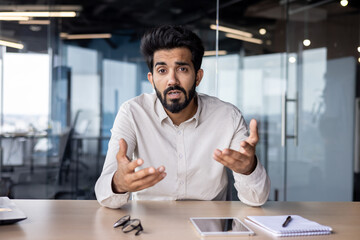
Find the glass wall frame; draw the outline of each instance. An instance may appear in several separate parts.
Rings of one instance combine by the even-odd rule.
[[[360,94],[355,92],[358,82],[359,50],[359,6],[352,0],[347,7],[342,7],[338,1],[277,1],[273,0],[251,1],[235,1],[215,0],[206,2],[196,14],[189,9],[182,9],[178,2],[169,0],[165,6],[159,6],[159,15],[153,15],[154,24],[166,22],[185,25],[196,32],[203,41],[207,52],[203,60],[204,78],[197,90],[234,104],[242,111],[247,122],[254,117],[258,122],[260,141],[257,147],[257,155],[269,174],[272,184],[270,200],[307,201],[348,201],[353,199],[352,193],[354,189],[353,168],[357,147],[352,143],[359,134],[355,135],[355,99]],[[127,100],[140,94],[154,92],[146,77],[148,69],[139,51],[141,34],[154,25],[136,26],[116,29],[110,39],[72,40],[63,37],[71,20],[54,18],[45,26],[33,25],[23,26],[24,42],[29,44],[22,51],[2,47],[2,60],[6,53],[34,53],[48,55],[48,65],[42,67],[48,71],[48,92],[46,120],[35,120],[31,122],[39,132],[58,133],[67,128],[72,128],[75,135],[73,143],[78,144],[71,151],[72,159],[77,159],[79,175],[70,183],[77,188],[72,198],[94,198],[92,187],[101,171],[113,122],[120,106]],[[252,41],[237,38],[223,31],[221,26],[250,33]],[[19,27],[16,23],[0,22],[0,34]],[[4,112],[5,102],[1,100],[1,125],[3,131],[8,116]],[[29,150],[32,146],[22,145],[22,139],[14,148]],[[55,1],[48,1],[49,10],[55,7]],[[304,46],[305,39],[310,40],[310,45]],[[85,23],[75,21],[75,27]],[[2,92],[7,91],[2,80]],[[44,122],[41,128],[35,125]],[[31,130],[30,124],[24,130]],[[0,74],[4,80],[4,71]],[[204,4],[200,1],[194,4]]]

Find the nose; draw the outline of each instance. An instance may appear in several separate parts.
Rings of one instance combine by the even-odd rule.
[[[172,71],[174,70],[170,71],[169,70],[168,79],[167,85],[170,86],[179,85],[179,81],[176,74],[176,71]]]

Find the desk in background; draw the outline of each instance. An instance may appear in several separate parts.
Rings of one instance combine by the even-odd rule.
[[[24,164],[24,157],[26,157],[26,152],[25,143],[30,141],[30,149],[32,150],[34,143],[35,139],[44,138],[47,136],[46,132],[41,132],[37,133],[31,132],[14,132],[12,133],[0,133],[2,152],[2,156],[1,161],[2,166],[19,166]]]
[[[25,165],[27,160],[29,160],[29,164],[32,172],[34,167],[33,156],[35,145],[38,140],[43,139],[57,138],[61,137],[61,133],[57,134],[49,134],[45,131],[40,132],[24,132],[2,133],[0,134],[1,142],[1,146],[3,151],[3,155],[1,159],[1,166],[21,166]],[[47,149],[42,150],[46,151]]]
[[[297,214],[333,228],[334,233],[330,235],[298,237],[287,237],[281,239],[288,240],[293,239],[297,240],[304,239],[359,239],[360,233],[360,202],[268,202],[262,207],[249,207],[240,202],[196,201],[132,201],[120,209],[110,209],[102,207],[94,200],[13,200],[24,212],[29,218],[16,224],[0,226],[0,239],[32,239],[43,240],[59,239],[63,240],[72,239],[83,239],[90,240],[95,239],[104,240],[119,239],[158,240],[167,239],[182,240],[201,239],[189,221],[189,217],[217,217],[232,216],[239,217],[242,221],[246,215],[278,215]],[[126,214],[130,214],[132,218],[140,218],[145,231],[139,236],[135,236],[133,232],[125,234],[119,228],[115,230],[112,226],[115,221]],[[257,234],[253,236],[237,237],[237,239],[278,239],[249,224],[248,225]],[[203,239],[213,240],[224,239],[235,239],[234,237],[207,237]]]
[[[26,167],[27,163],[29,165],[29,169],[33,170],[33,161],[32,157],[33,149],[35,144],[35,140],[47,137],[47,132],[2,132],[0,135],[0,180],[9,181],[12,183],[13,172],[15,167]],[[0,193],[3,192],[0,188]]]

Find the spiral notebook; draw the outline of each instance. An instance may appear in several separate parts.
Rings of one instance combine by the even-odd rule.
[[[285,237],[286,236],[297,236],[316,235],[320,235],[329,234],[332,232],[332,228],[328,226],[325,226],[297,215],[291,215],[291,220],[286,227],[282,226],[288,215],[281,216],[247,216],[247,219],[244,219],[248,222],[256,225],[269,232],[275,236]]]

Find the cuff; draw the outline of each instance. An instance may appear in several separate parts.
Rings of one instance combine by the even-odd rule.
[[[113,176],[115,172],[114,173],[101,176],[97,183],[96,182],[95,190],[97,199],[100,204],[101,205],[110,208],[119,208],[128,202],[129,196],[130,198],[130,194],[129,192],[121,194],[114,193],[112,189],[112,182]]]
[[[262,179],[263,179],[265,173],[266,176],[266,172],[264,168],[261,164],[257,157],[256,158],[257,164],[255,169],[252,173],[248,175],[237,173],[233,171],[235,182],[248,183],[254,183]]]
[[[269,195],[270,189],[270,180],[268,177],[264,168],[261,164],[259,160],[257,160],[257,165],[255,169],[251,174],[245,175],[233,172],[235,183],[234,185],[238,192],[238,196],[241,201],[246,204],[250,206],[260,206],[264,204],[267,200]]]

